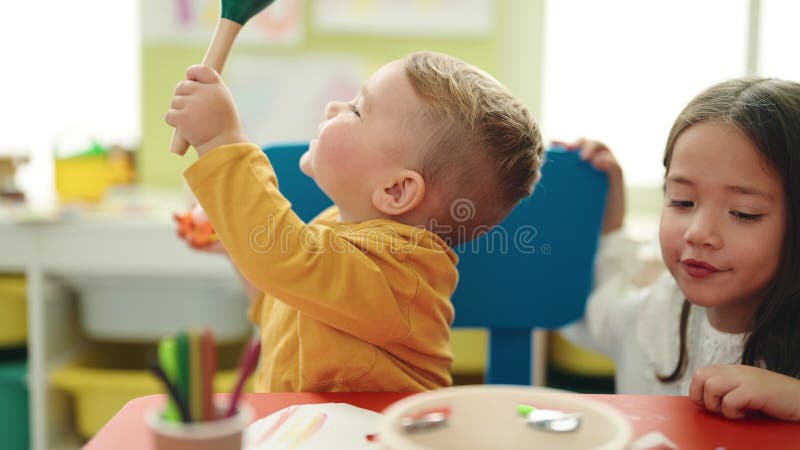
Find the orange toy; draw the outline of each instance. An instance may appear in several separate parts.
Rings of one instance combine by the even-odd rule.
[[[206,214],[200,205],[197,205],[189,211],[184,213],[175,213],[173,218],[177,221],[178,228],[177,232],[180,237],[188,241],[190,245],[196,248],[203,248],[218,240],[218,237]]]

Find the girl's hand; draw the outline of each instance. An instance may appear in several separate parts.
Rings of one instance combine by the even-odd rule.
[[[216,71],[204,65],[193,65],[187,69],[187,79],[177,85],[170,107],[165,117],[166,123],[176,128],[181,135],[197,150],[198,155],[202,156],[213,148],[223,145],[248,141],[230,92]]]
[[[619,229],[623,226],[625,211],[625,200],[623,175],[621,167],[608,147],[600,142],[582,138],[572,143],[566,143],[557,141],[553,142],[572,151],[578,151],[581,159],[587,161],[596,169],[607,174],[609,185],[604,220],[602,230],[603,234]]]
[[[760,411],[777,419],[789,421],[800,421],[800,380],[761,368],[742,365],[717,365],[700,368],[695,372],[690,386],[689,397],[701,407],[730,419],[742,419],[748,411]]]

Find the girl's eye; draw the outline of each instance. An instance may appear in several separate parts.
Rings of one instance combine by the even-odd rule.
[[[743,221],[748,222],[757,220],[763,216],[762,214],[749,214],[738,211],[731,211],[730,214],[737,219]]]
[[[361,117],[359,112],[355,104],[349,104],[350,108],[353,113],[360,118]]]
[[[682,208],[690,208],[694,205],[692,201],[680,200],[670,200],[668,205],[669,207]]]

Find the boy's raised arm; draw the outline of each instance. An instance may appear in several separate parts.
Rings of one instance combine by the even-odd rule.
[[[247,144],[224,146],[213,150],[189,168],[184,175],[212,222],[217,233],[240,272],[260,290],[335,328],[345,331],[377,345],[405,336],[409,331],[405,308],[394,301],[396,296],[376,262],[329,227],[305,224],[291,209],[289,201],[279,192],[274,171],[259,146]],[[409,269],[406,285],[418,282]],[[392,299],[388,303],[378,299]]]
[[[166,123],[172,126],[196,149],[198,156],[202,157],[212,149],[225,144],[248,142],[246,134],[239,118],[232,95],[217,72],[205,65],[193,65],[187,69],[187,79],[178,84],[165,119]]]

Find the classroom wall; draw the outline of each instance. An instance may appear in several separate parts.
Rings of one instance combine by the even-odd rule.
[[[520,97],[538,117],[540,109],[540,95],[543,37],[544,0],[494,0],[495,25],[491,35],[481,37],[418,38],[336,34],[321,34],[314,29],[311,19],[313,2],[305,1],[305,38],[301,44],[287,48],[254,48],[245,46],[235,47],[230,58],[245,54],[270,56],[323,55],[347,54],[361,56],[366,62],[370,73],[383,64],[413,51],[425,49],[444,52],[457,56],[490,72]],[[205,46],[164,46],[145,43],[142,48],[142,133],[141,148],[137,155],[140,182],[146,186],[173,187],[182,185],[181,171],[196,159],[190,154],[183,158],[168,153],[172,129],[162,121],[175,86],[183,77],[186,67],[201,61],[205,51]]]

